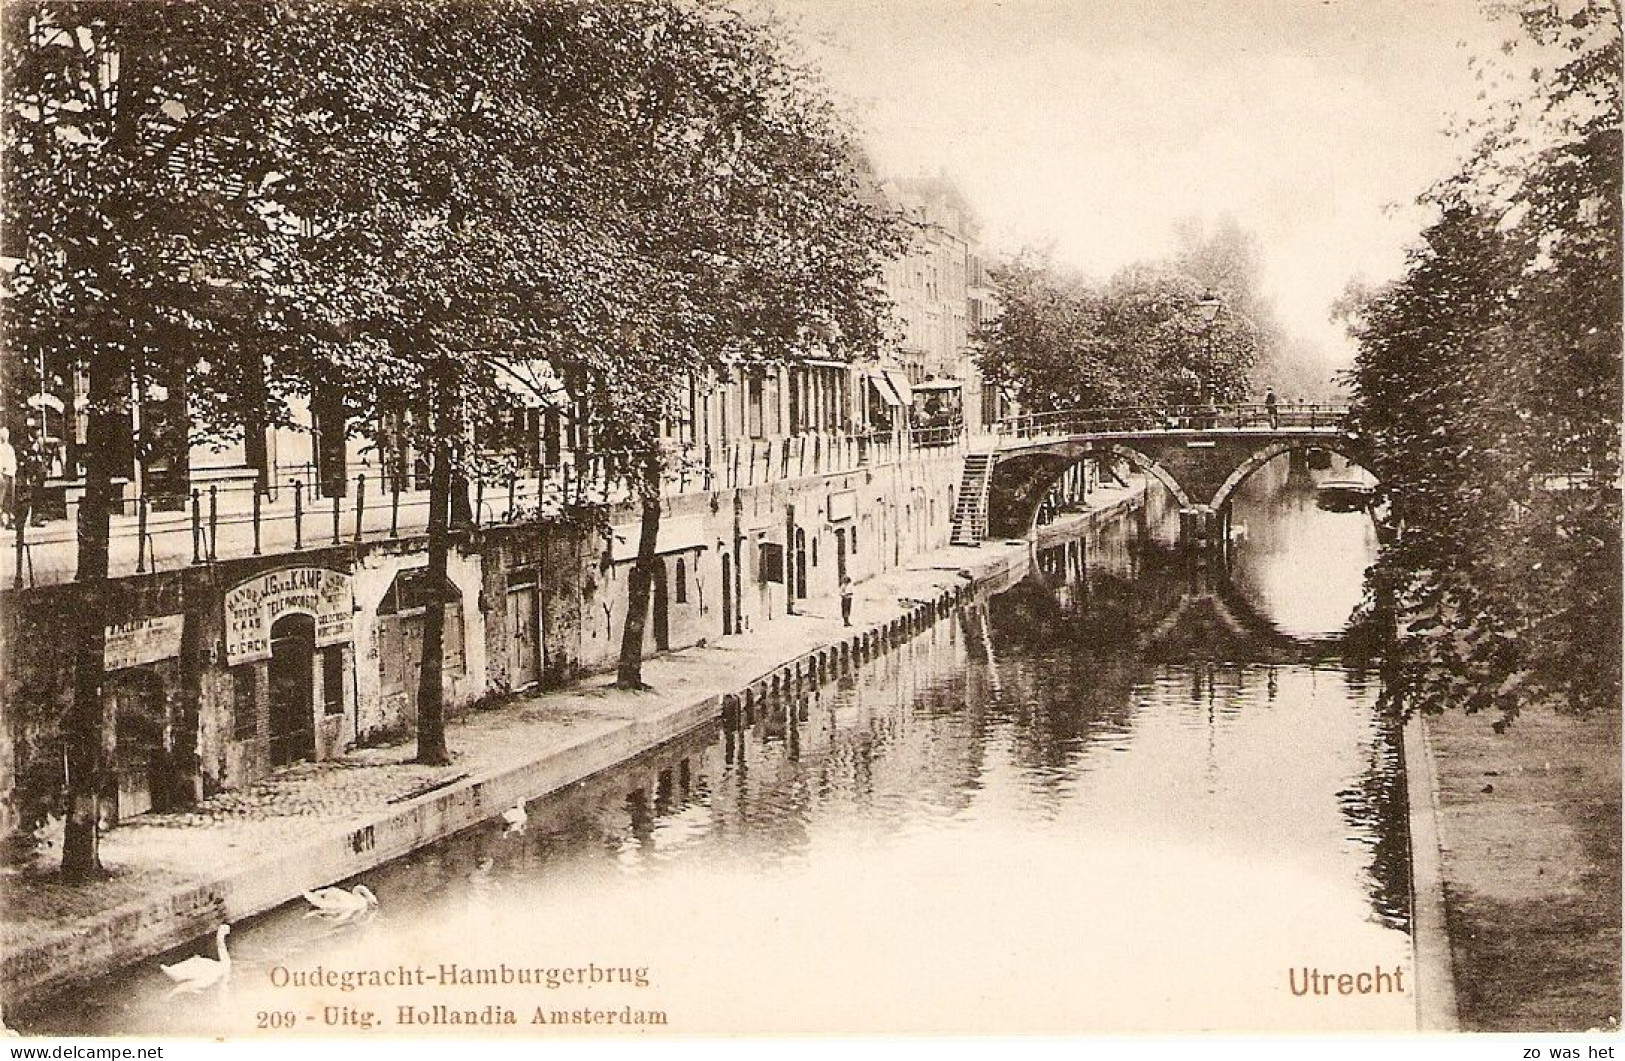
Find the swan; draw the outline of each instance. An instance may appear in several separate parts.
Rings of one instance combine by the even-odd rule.
[[[218,959],[211,959],[198,954],[172,965],[159,965],[162,972],[177,984],[165,998],[170,998],[181,993],[194,993],[230,979],[231,959],[226,946],[226,939],[230,931],[230,925],[222,924],[216,931]]]
[[[529,817],[522,801],[513,807],[503,812],[502,817],[507,826],[504,835],[513,835],[522,834]]]
[[[366,885],[358,885],[351,891],[336,887],[328,887],[304,892],[303,896],[313,908],[306,916],[335,915],[347,919],[379,905],[378,899]]]

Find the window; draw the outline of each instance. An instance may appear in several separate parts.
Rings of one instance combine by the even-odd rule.
[[[687,603],[687,590],[686,567],[685,561],[681,557],[676,562],[675,581],[675,601],[680,604]]]
[[[323,497],[346,497],[346,407],[342,387],[325,381],[313,381],[310,403],[317,482],[313,485],[319,488]]]
[[[448,675],[462,675],[465,669],[464,632],[463,616],[460,605],[448,604],[445,609],[444,618],[442,653],[443,672]]]
[[[981,420],[984,425],[992,425],[1000,419],[999,398],[999,391],[995,385],[984,383],[981,390]]]
[[[785,569],[784,546],[775,542],[763,541],[759,543],[758,578],[761,583],[783,583],[785,579]]]
[[[851,553],[855,555],[858,550],[858,528],[855,522],[850,528],[849,541]]]
[[[235,739],[249,739],[256,735],[258,729],[257,672],[256,666],[251,663],[231,668],[233,679],[233,735]]]
[[[763,437],[764,427],[763,421],[764,389],[764,379],[760,370],[751,370],[747,376],[746,397],[747,403],[745,433],[754,438]]]
[[[426,570],[420,568],[401,571],[379,605],[380,681],[384,694],[406,692],[415,687],[423,637],[423,617],[426,606],[437,593],[444,604],[444,622],[442,638],[442,672],[448,676],[462,675],[466,666],[461,595],[449,581],[443,582],[437,590],[428,578]]]
[[[321,663],[324,713],[329,716],[342,714],[344,710],[343,681],[343,648],[337,644],[320,649]]]

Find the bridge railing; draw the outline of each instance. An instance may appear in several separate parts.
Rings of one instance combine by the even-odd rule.
[[[1340,427],[1348,413],[1347,405],[1294,403],[1279,403],[1273,409],[1263,404],[1239,404],[1206,406],[1111,407],[1049,411],[1007,418],[996,422],[997,435],[1006,439],[1029,439],[1064,435],[1232,430],[1328,429]]]

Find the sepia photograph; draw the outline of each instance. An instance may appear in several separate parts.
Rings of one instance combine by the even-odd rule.
[[[1618,0],[0,0],[0,1027],[13,1041],[564,1042],[811,1036],[1395,1036],[1569,1032],[1617,1039],[1621,1007],[1621,14]]]

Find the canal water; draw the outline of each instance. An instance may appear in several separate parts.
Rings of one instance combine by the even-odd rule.
[[[1165,501],[1112,529],[1046,543],[1029,578],[825,685],[768,706],[734,732],[708,726],[641,759],[533,805],[522,834],[493,822],[361,877],[381,899],[377,913],[335,923],[295,904],[234,927],[232,979],[220,990],[171,998],[156,961],[8,1019],[25,1030],[107,1034],[589,1034],[628,1030],[687,1033],[822,1031],[1020,1032],[1414,1030],[1403,803],[1392,732],[1377,717],[1378,679],[1339,645],[1376,543],[1366,516],[1317,509],[1311,475],[1280,460],[1251,478],[1235,502],[1229,563],[1197,570],[1162,547],[1172,531]]]

